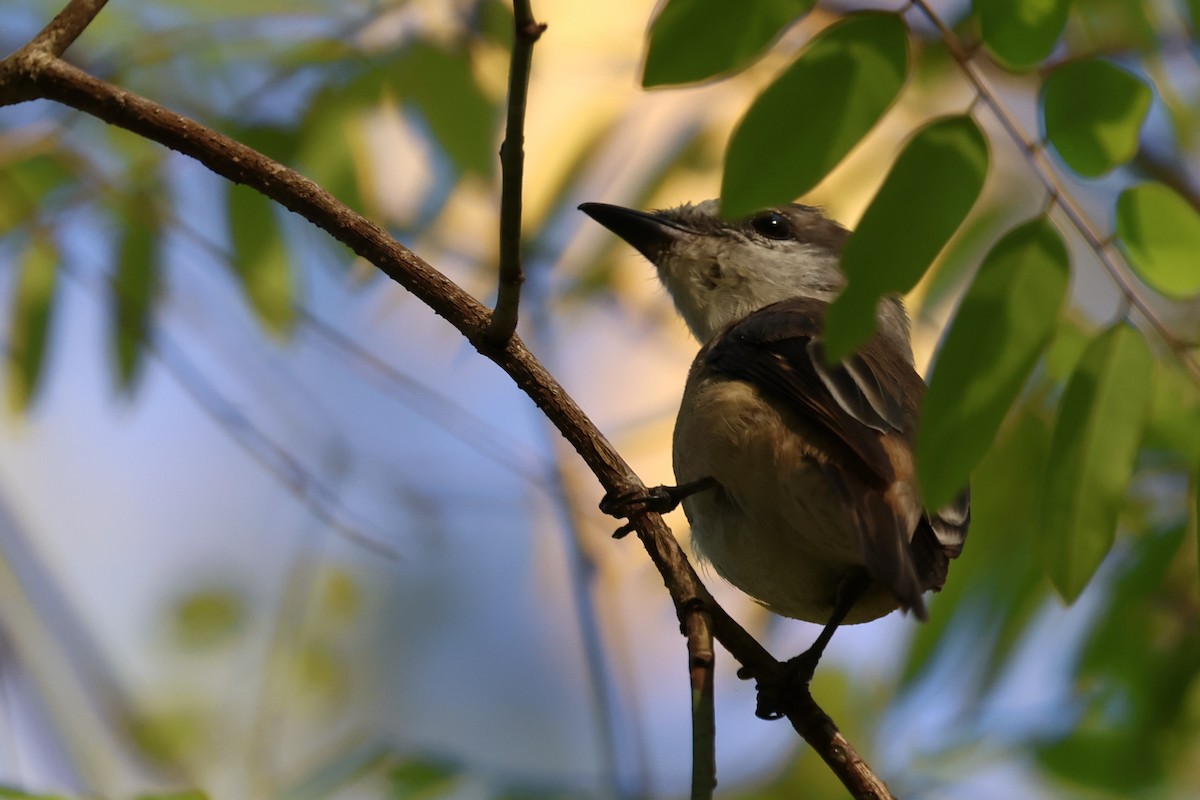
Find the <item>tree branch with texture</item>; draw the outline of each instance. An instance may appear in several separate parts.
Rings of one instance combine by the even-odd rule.
[[[344,205],[315,182],[245,145],[150,100],[103,81],[59,58],[104,7],[106,0],[73,0],[29,43],[0,61],[0,107],[41,99],[62,104],[191,157],[224,178],[252,188],[315,225],[393,279],[455,327],[483,355],[501,367],[565,437],[610,494],[627,494],[645,490],[644,484],[569,395],[515,334],[501,339],[491,334],[494,314],[447,277],[366,218]],[[761,677],[781,668],[779,663],[713,600],[659,514],[648,511],[636,514],[632,524],[668,590],[688,638],[704,641],[696,631],[710,616],[713,635],[743,666],[741,675]],[[794,728],[816,750],[855,797],[891,798],[891,794],[812,700],[806,695],[785,711]]]

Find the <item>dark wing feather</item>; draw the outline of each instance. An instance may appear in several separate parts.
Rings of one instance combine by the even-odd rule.
[[[837,365],[826,364],[821,337],[827,303],[796,297],[754,312],[713,338],[702,357],[709,368],[752,384],[803,418],[805,436],[830,456],[824,467],[832,485],[845,500],[855,527],[864,534],[863,557],[876,576],[886,582],[904,604],[923,616],[922,590],[942,586],[949,559],[959,555],[969,518],[969,500],[966,494],[936,515],[923,513],[910,545],[904,516],[884,496],[898,480],[911,480],[913,476],[898,474],[897,469],[911,469],[911,462],[897,465],[890,453],[898,446],[910,446],[915,435],[924,383],[905,358],[880,336],[873,337],[859,352]]]
[[[805,298],[794,298],[765,307],[730,326],[710,342],[703,357],[710,369],[750,382],[815,424],[825,435],[820,444],[839,456],[838,464],[851,467],[865,481],[888,486],[896,477],[880,434],[898,434],[909,442],[915,431],[919,401],[925,387],[923,382],[900,353],[887,353],[890,346],[878,336],[840,365],[827,365],[820,336],[827,303]]]

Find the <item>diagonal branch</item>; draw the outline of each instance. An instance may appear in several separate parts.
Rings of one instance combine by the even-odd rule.
[[[491,336],[492,314],[465,291],[373,223],[347,207],[310,179],[234,140],[136,94],[109,84],[57,58],[56,48],[67,46],[103,6],[103,0],[72,0],[55,21],[33,42],[0,62],[0,107],[40,98],[58,102],[187,155],[228,180],[247,185],[308,220],[381,270],[454,326],[482,354],[502,368],[566,438],[609,493],[622,494],[645,491],[644,484],[568,394],[515,334],[500,341]],[[703,635],[692,636],[710,619],[713,635],[743,666],[742,674],[755,677],[779,669],[779,663],[713,599],[688,562],[684,552],[658,514],[649,512],[636,514],[631,523],[668,589],[684,631],[700,646],[688,652],[704,661]],[[787,712],[795,728],[813,746],[855,797],[891,798],[883,783],[870,771],[809,696]],[[705,666],[692,661],[701,680]]]

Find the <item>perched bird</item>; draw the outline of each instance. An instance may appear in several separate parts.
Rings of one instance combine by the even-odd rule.
[[[925,619],[924,591],[941,589],[951,560],[960,554],[970,520],[967,489],[945,509],[925,510],[915,475],[913,446],[925,384],[914,369],[907,314],[899,297],[882,298],[877,309],[877,332],[857,353],[834,365],[826,361],[822,340],[825,310],[846,283],[838,261],[849,231],[811,206],[787,205],[733,221],[722,219],[716,200],[650,213],[599,203],[585,203],[579,208],[633,246],[652,262],[677,309],[702,346],[689,372],[674,432],[673,459],[677,486],[656,488],[649,496],[606,498],[605,509],[624,517],[637,504],[663,511],[683,501],[696,552],[729,581],[777,614],[826,625],[813,646],[795,661],[805,683],[838,624],[872,621],[900,607]],[[763,707],[760,693],[760,716],[779,716],[777,709]]]

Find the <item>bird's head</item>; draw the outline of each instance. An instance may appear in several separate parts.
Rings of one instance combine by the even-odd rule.
[[[654,264],[679,313],[699,341],[704,342],[731,323],[774,302],[800,296],[831,302],[847,282],[839,266],[840,254],[850,232],[812,206],[793,204],[764,210],[738,220],[723,219],[716,199],[660,211],[645,212],[602,203],[584,203],[579,208],[633,246]],[[898,298],[886,298],[880,307],[881,331],[908,346],[908,322]]]

